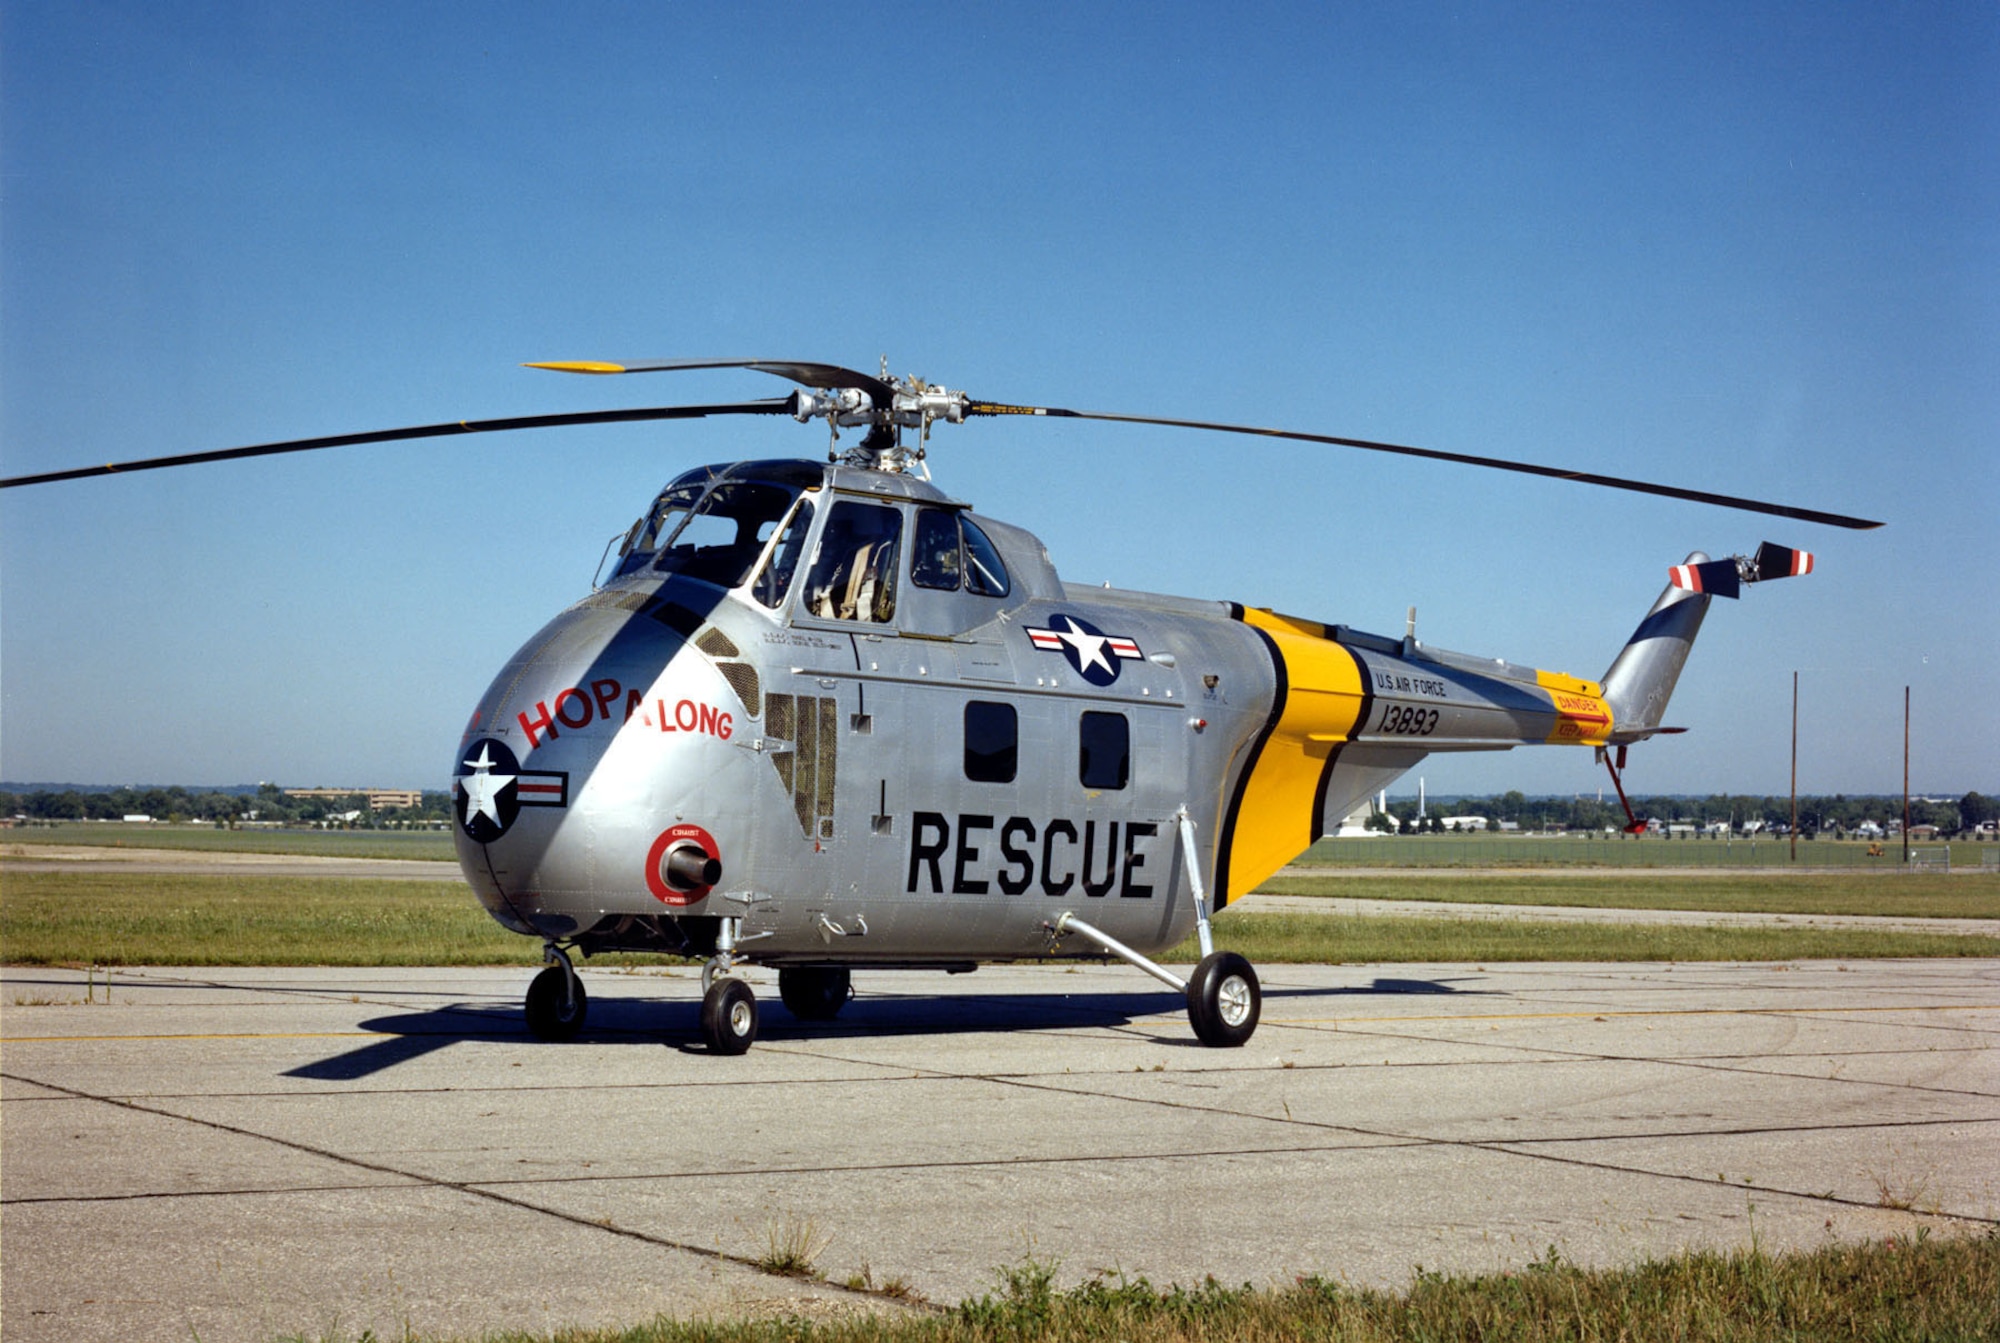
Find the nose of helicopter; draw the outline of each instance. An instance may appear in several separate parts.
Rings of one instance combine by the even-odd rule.
[[[715,836],[725,820],[715,809],[715,779],[729,769],[741,710],[724,678],[689,638],[704,617],[675,602],[663,620],[658,598],[583,602],[553,620],[508,661],[482,698],[456,753],[453,787],[457,854],[466,878],[492,916],[515,931],[550,938],[575,937],[608,916],[686,906],[705,897],[729,861]]]

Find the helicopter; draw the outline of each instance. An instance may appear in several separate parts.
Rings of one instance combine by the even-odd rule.
[[[781,1002],[799,1020],[830,1021],[849,1002],[855,970],[972,970],[982,963],[1117,958],[1182,993],[1193,1033],[1205,1046],[1241,1047],[1258,1028],[1262,987],[1248,959],[1216,946],[1211,920],[1429,755],[1543,744],[1592,748],[1618,788],[1629,747],[1664,732],[1665,709],[1711,601],[1759,581],[1810,573],[1812,553],[1767,542],[1749,556],[1687,556],[1599,680],[1440,649],[1415,638],[1375,634],[1231,602],[1064,583],[1036,536],[955,500],[929,478],[932,432],[982,417],[1071,418],[1262,436],[1499,469],[1853,529],[1880,527],[1868,519],[1543,465],[1299,431],[987,401],[924,380],[807,361],[709,359],[529,364],[585,376],[745,368],[797,384],[786,397],[456,422],[192,453],[2,479],[2,489],[121,472],[426,437],[589,424],[761,414],[828,426],[826,459],[772,458],[698,466],[671,479],[601,562],[590,592],[551,619],[506,662],[474,707],[453,756],[454,844],[465,879],[494,920],[543,944],[545,964],[524,995],[526,1025],[546,1041],[574,1038],[589,1014],[574,958],[616,951],[669,953],[702,961],[701,1035],[715,1054],[743,1054],[761,1023],[749,967],[775,969]],[[1152,958],[1193,934],[1201,957],[1185,979]]]

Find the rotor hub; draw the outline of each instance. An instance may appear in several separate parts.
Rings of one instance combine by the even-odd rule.
[[[914,375],[897,381],[885,380],[877,386],[889,393],[884,405],[878,395],[859,387],[802,388],[791,395],[791,415],[802,424],[818,419],[827,421],[830,431],[829,459],[893,473],[913,470],[923,460],[931,426],[936,422],[963,423],[971,400],[964,392],[933,385]],[[868,431],[858,445],[842,453],[838,447],[841,428],[864,428]],[[902,438],[905,428],[918,431],[915,447],[907,446]]]

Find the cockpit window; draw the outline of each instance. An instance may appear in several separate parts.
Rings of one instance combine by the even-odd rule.
[[[954,512],[941,509],[928,508],[918,511],[911,574],[913,583],[920,587],[956,591],[961,585],[961,548],[958,521]]]
[[[979,595],[1005,597],[1010,589],[1006,568],[992,542],[976,525],[953,510],[926,508],[918,512],[911,576],[916,586],[950,591],[962,588]]]
[[[726,481],[714,486],[674,532],[666,537],[651,564],[654,571],[684,575],[731,589],[743,583],[794,498],[793,492],[780,485],[751,481]]]
[[[621,551],[617,577],[644,571],[683,575],[730,588],[741,585],[803,487],[818,483],[819,472],[805,463],[742,463],[726,468],[708,467],[687,473],[670,483],[630,532]]]
[[[651,511],[636,522],[621,550],[616,576],[623,576],[643,568],[652,558],[662,538],[675,532],[703,493],[704,485],[675,482],[656,500]]]
[[[775,608],[781,605],[787,595],[802,556],[805,543],[814,518],[814,507],[810,497],[799,502],[765,565],[759,572],[753,586],[753,596],[765,606]]]
[[[1010,583],[1006,567],[993,543],[970,519],[961,517],[966,563],[965,585],[967,590],[979,595],[1001,597],[1009,595]]]
[[[815,615],[831,619],[887,622],[895,616],[897,567],[901,536],[901,513],[897,508],[844,500],[833,505],[825,526],[806,589],[807,608]]]

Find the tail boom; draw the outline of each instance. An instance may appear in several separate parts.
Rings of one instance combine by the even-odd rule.
[[[1247,892],[1341,822],[1356,806],[1435,752],[1502,750],[1525,744],[1602,745],[1611,739],[1616,720],[1599,684],[1581,678],[1429,648],[1412,638],[1398,640],[1254,609],[1240,609],[1239,620],[1258,631],[1272,660],[1280,691],[1269,724],[1251,747],[1227,794],[1218,860],[1218,904]]]
[[[1599,682],[1425,646],[1411,634],[1400,640],[1251,608],[1233,607],[1235,618],[1256,631],[1271,658],[1277,692],[1264,729],[1248,742],[1225,790],[1215,890],[1218,905],[1247,892],[1338,824],[1362,801],[1434,753],[1511,749],[1516,745],[1547,744],[1618,748],[1668,731],[1661,719],[1712,599],[1734,584],[1811,572],[1811,554],[1765,544],[1754,559],[1737,557],[1717,562],[1697,550],[1672,571],[1667,585]]]

